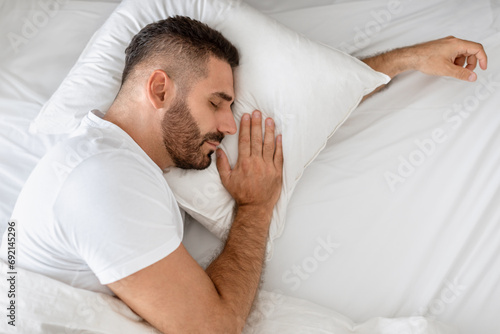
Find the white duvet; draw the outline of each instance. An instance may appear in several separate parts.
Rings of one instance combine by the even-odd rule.
[[[11,274],[8,265],[0,260],[0,276],[11,279],[2,279],[0,283],[0,309],[5,310],[10,308],[16,311],[7,313],[7,319],[2,319],[0,326],[0,333],[46,334],[67,333],[86,333],[121,334],[125,333],[144,334],[159,333],[118,299],[105,294],[75,288],[47,277],[18,268]],[[391,319],[383,318],[374,318],[361,324],[356,324],[346,317],[336,312],[307,301],[290,297],[277,293],[261,291],[244,330],[244,334],[307,333],[364,334],[447,334],[458,333],[449,328],[432,320],[421,317]],[[16,295],[11,298],[3,298],[10,292]],[[14,307],[11,306],[11,300],[15,302]]]

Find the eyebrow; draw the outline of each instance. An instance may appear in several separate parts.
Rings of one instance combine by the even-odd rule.
[[[233,101],[233,97],[223,92],[216,92],[211,95],[213,95],[223,99],[229,102],[231,102]]]

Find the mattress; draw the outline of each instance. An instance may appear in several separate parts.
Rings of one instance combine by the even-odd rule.
[[[478,71],[478,82],[472,83],[408,72],[398,76],[386,89],[363,102],[328,142],[326,147],[304,172],[288,207],[286,229],[276,242],[272,259],[266,263],[262,289],[307,301],[340,313],[356,322],[363,322],[375,317],[428,317],[455,327],[462,333],[495,334],[500,326],[497,313],[500,308],[500,237],[500,149],[500,1],[349,1],[317,0],[269,1],[251,0],[251,4],[291,28],[311,38],[359,57],[450,35],[483,43],[489,58],[488,70]],[[28,133],[29,124],[68,72],[92,35],[116,6],[118,1],[26,1],[0,2],[0,44],[10,46],[0,51],[0,233],[4,231],[18,193],[39,159],[61,137]],[[221,242],[195,221],[187,218],[184,244],[201,265],[206,266],[220,247]]]

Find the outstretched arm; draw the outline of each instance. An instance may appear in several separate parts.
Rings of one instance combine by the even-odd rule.
[[[361,60],[375,70],[386,74],[392,79],[397,75],[405,71],[416,70],[429,75],[446,76],[453,77],[461,80],[473,82],[478,78],[474,71],[478,62],[481,69],[485,70],[487,67],[487,56],[482,45],[474,42],[459,39],[452,36],[449,36],[444,38],[394,50]],[[364,97],[366,98],[379,90],[384,86],[381,86],[374,92]]]

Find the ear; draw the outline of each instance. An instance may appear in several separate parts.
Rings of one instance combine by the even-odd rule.
[[[166,72],[158,69],[153,72],[150,76],[147,83],[146,90],[146,94],[150,102],[155,109],[159,109],[164,108],[165,104],[168,103],[171,98],[174,91],[174,86],[173,82]]]

